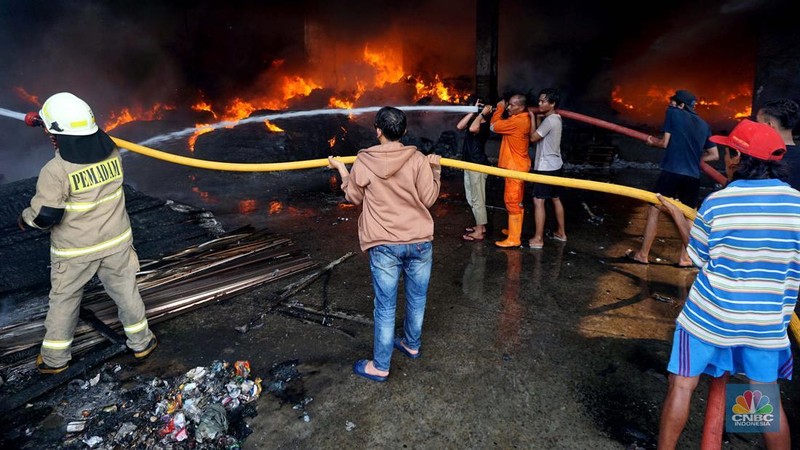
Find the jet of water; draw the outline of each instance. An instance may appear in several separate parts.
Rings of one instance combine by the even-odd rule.
[[[0,115],[6,116],[12,118],[24,121],[25,117],[25,114],[9,110],[4,108],[0,108]]]
[[[262,122],[266,120],[280,119],[324,115],[355,115],[372,112],[376,112],[382,107],[361,107],[363,108],[345,109],[321,109],[305,111],[296,111],[270,114],[255,116],[235,121],[225,121],[203,127],[203,129],[217,129],[225,127],[234,127],[238,125],[255,122]],[[405,111],[425,111],[448,112],[459,112],[463,113],[472,112],[477,112],[475,106],[420,106],[399,106],[398,109]],[[181,130],[153,137],[139,143],[139,145],[147,146],[158,143],[187,136],[196,132],[198,128],[192,127]]]
[[[255,116],[235,121],[225,121],[205,126],[203,128],[217,129],[225,127],[234,127],[238,125],[255,122],[261,122],[266,120],[281,119],[322,115],[355,115],[373,112],[377,112],[381,107],[363,107],[351,109],[321,109],[305,111],[296,111],[277,113]],[[399,110],[407,111],[461,112],[459,113],[476,112],[476,108],[472,106],[398,106]],[[197,131],[196,127],[185,128],[185,129],[153,137],[139,143],[141,145],[146,146],[190,135]],[[0,115],[24,121],[25,114],[12,111],[0,107]]]

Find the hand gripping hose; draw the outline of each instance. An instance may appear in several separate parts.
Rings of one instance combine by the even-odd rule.
[[[573,112],[561,109],[559,109],[555,111],[561,116],[593,125],[603,128],[625,135],[629,137],[647,142],[649,139],[654,138],[653,136],[628,128],[596,118]],[[701,160],[700,165],[700,169],[715,182],[724,186],[727,182],[725,176],[705,162]]]
[[[542,175],[505,169],[466,162],[454,159],[442,158],[441,164],[448,167],[479,172],[502,177],[519,179],[525,181],[603,192],[631,197],[655,204],[661,204],[655,194],[645,190],[603,182]],[[329,166],[327,158],[301,161],[277,163],[232,163],[204,160],[171,154],[153,149],[112,137],[115,143],[120,147],[148,156],[165,161],[192,167],[216,170],[246,172],[266,172],[316,168]],[[695,213],[693,209],[677,201],[673,201],[682,211],[686,217],[692,219]],[[336,157],[346,164],[351,164],[356,160],[356,156]]]
[[[637,199],[657,205],[661,204],[655,193],[644,190],[616,184],[571,178],[548,176],[493,167],[446,158],[441,158],[441,164],[448,167],[479,172],[506,178],[513,178],[526,181],[578,189],[588,190],[625,196]],[[214,170],[246,172],[262,172],[306,169],[328,167],[328,158],[311,160],[277,163],[232,163],[204,160],[171,154],[132,143],[112,136],[114,141],[119,147],[160,160],[192,167]],[[697,211],[676,200],[666,199],[679,207],[687,219],[694,220]],[[800,320],[794,312],[789,327],[797,341],[800,346]],[[351,164],[356,160],[355,156],[336,158],[347,164]]]

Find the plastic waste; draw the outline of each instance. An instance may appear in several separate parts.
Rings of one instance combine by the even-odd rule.
[[[119,380],[114,374],[120,371],[120,365],[106,365],[98,375],[88,376],[86,380],[75,379],[70,386],[71,393],[82,402],[64,403],[60,412],[62,416],[71,418],[64,424],[70,442],[83,442],[86,448],[102,449],[147,448],[174,449],[192,448],[239,449],[242,439],[252,432],[247,430],[247,425],[241,423],[245,417],[251,417],[255,414],[255,406],[243,407],[259,398],[262,391],[262,378],[249,379],[251,372],[249,361],[244,360],[231,363],[216,360],[209,366],[197,366],[181,375],[170,379],[139,379],[140,385],[135,390],[121,389]]]
[[[69,434],[70,433],[80,432],[84,430],[86,425],[86,421],[72,421],[68,423],[67,422],[66,430]]]
[[[234,365],[236,375],[244,378],[248,378],[250,371],[250,366],[249,361],[236,361]]]
[[[84,439],[83,440],[84,443],[91,448],[103,442],[103,438],[102,438],[98,436],[92,436],[92,437]]]
[[[134,432],[135,432],[137,428],[135,424],[131,422],[124,422],[117,431],[116,435],[114,440],[118,442],[122,439]]]
[[[196,439],[200,442],[207,440],[214,439],[217,435],[226,431],[228,427],[228,423],[225,408],[218,404],[212,404],[203,410],[200,420],[200,424],[197,426],[196,433]]]
[[[195,368],[186,373],[187,377],[193,379],[191,380],[199,381],[203,379],[207,372],[206,368],[199,366]]]

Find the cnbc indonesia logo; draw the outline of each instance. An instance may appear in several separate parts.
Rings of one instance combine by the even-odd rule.
[[[760,390],[747,390],[736,397],[736,401],[732,408],[732,415],[731,417],[734,427],[767,427],[771,425],[775,418],[773,413],[774,409],[770,402],[770,398],[762,393]]]

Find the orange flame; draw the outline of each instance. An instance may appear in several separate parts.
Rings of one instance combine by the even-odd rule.
[[[254,111],[257,109],[253,104],[240,98],[236,97],[225,109],[221,119],[224,121],[237,121],[247,117]]]
[[[415,100],[428,96],[444,102],[457,103],[466,98],[467,94],[461,92],[450,83],[442,80],[437,73],[432,81],[420,76],[412,76],[405,73],[403,65],[403,49],[392,41],[390,45],[371,43],[353,48],[354,53],[349,53],[357,64],[358,74],[337,75],[337,83],[346,83],[343,87],[337,84],[338,94],[328,97],[328,107],[352,110],[368,88],[381,88],[394,83],[416,83],[417,93]],[[305,74],[289,73],[284,60],[277,59],[272,61],[267,75],[278,83],[269,82],[256,96],[236,97],[222,105],[213,105],[200,92],[200,98],[190,107],[196,111],[208,111],[217,120],[235,123],[262,109],[278,110],[288,108],[290,100],[311,95],[314,90],[324,88],[319,79]],[[172,108],[156,104],[149,111],[143,111],[139,108],[125,108],[113,113],[105,126],[108,131],[130,121],[159,119],[163,117],[163,111]],[[192,152],[198,136],[213,130],[206,124],[196,124],[196,131],[187,144]],[[265,120],[265,125],[271,132],[283,132],[281,128]]]
[[[385,49],[382,51],[374,51],[369,49],[369,46],[365,46],[362,59],[376,70],[373,86],[379,88],[389,84],[395,83],[403,79],[405,75],[402,64],[402,56],[390,49]]]
[[[611,93],[612,103],[624,109],[628,109],[630,110],[635,109],[633,105],[628,103],[621,97],[620,92],[621,89],[620,86],[615,86]]]
[[[191,152],[193,152],[195,148],[195,144],[199,136],[203,134],[208,133],[214,130],[209,124],[196,124],[196,131],[189,137],[188,141],[188,145]]]
[[[14,90],[15,92],[21,99],[29,101],[37,106],[41,106],[38,95],[37,97],[27,92],[25,88],[21,87],[15,87]]]
[[[312,80],[308,80],[296,75],[292,77],[284,77],[283,92],[284,98],[282,99],[287,100],[299,96],[308,96],[312,90],[321,88],[322,87]]]
[[[632,85],[623,87],[616,85],[611,94],[612,105],[621,111],[621,117],[648,122],[653,125],[664,119],[663,115],[670,98],[677,89],[673,86],[657,85],[641,86]],[[752,87],[747,84],[733,87],[722,85],[716,86],[713,91],[704,91],[705,95],[699,96],[696,107],[697,112],[707,121],[725,122],[750,117],[752,113]]]
[[[332,96],[329,101],[329,106],[333,108],[346,109],[352,109],[354,104],[353,101],[350,101],[342,99],[338,99]]]
[[[423,79],[419,78],[415,79],[415,84],[416,94],[414,100],[416,101],[427,96],[441,100],[441,101],[455,103],[466,99],[468,95],[467,93],[457,92],[453,86],[446,86],[445,84],[440,78],[438,74],[436,74],[433,81],[426,83]]]
[[[738,120],[739,120],[752,117],[752,106],[747,106],[743,111],[735,113],[734,118]]]
[[[256,200],[252,199],[246,199],[238,201],[238,209],[239,214],[245,215],[249,215],[250,213],[255,212],[257,208],[257,204]]]
[[[210,195],[208,191],[202,191],[199,187],[195,186],[190,190],[198,195],[198,196],[204,203],[209,204],[217,204],[219,203],[217,198]]]
[[[280,213],[282,211],[283,207],[282,203],[278,201],[271,201],[270,204],[268,213],[271,215]]]
[[[104,126],[104,131],[109,131],[123,124],[138,120],[149,121],[162,119],[164,111],[175,110],[174,106],[163,105],[159,103],[157,103],[148,110],[144,110],[138,106],[133,108],[133,111],[129,108],[124,108],[117,112],[112,111],[108,120]]]
[[[332,138],[328,140],[329,146],[331,148],[333,148],[336,142],[336,136],[333,136]]]
[[[273,132],[284,132],[284,130],[272,123],[268,120],[265,120],[264,122],[268,130],[269,130]]]
[[[276,110],[285,108],[287,105],[287,100],[301,96],[307,96],[315,89],[322,88],[315,82],[296,75],[294,76],[284,76],[281,88],[281,98],[276,98],[267,96],[246,100],[236,97],[226,106],[220,120],[235,122],[248,117],[255,111],[261,109],[271,109]],[[266,126],[273,131],[284,131],[277,127],[273,128],[269,125]],[[205,106],[207,105],[203,102],[197,104]],[[211,106],[208,105],[210,111]]]
[[[352,94],[350,98],[341,98],[331,97],[329,101],[329,106],[333,108],[347,109],[351,109],[354,107],[355,103],[366,91],[366,86],[364,82],[360,80],[356,80],[356,87]]]
[[[218,118],[216,114],[212,109],[211,105],[202,100],[200,100],[192,106],[192,109],[196,111],[206,111],[210,112],[215,119]]]

